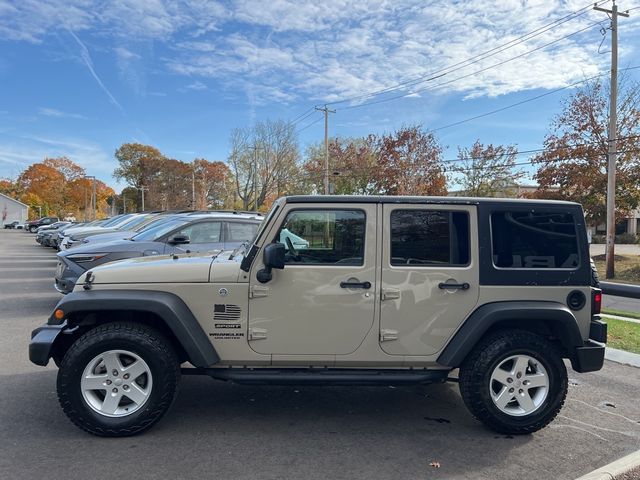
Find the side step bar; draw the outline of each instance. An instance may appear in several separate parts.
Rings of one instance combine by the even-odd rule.
[[[446,382],[449,370],[390,370],[368,369],[338,369],[316,368],[299,369],[289,368],[276,369],[272,368],[182,368],[182,375],[208,375],[215,379],[248,385],[328,385],[351,386],[406,385],[441,383]]]

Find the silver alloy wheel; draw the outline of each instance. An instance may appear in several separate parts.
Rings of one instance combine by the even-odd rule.
[[[89,362],[83,372],[80,384],[83,397],[90,408],[102,415],[109,417],[123,417],[138,411],[147,401],[152,391],[152,377],[150,369],[146,362],[139,356],[132,352],[124,350],[109,350],[95,357]]]
[[[546,399],[549,391],[549,377],[545,368],[537,359],[525,354],[517,354],[509,357],[501,361],[496,367],[492,373],[489,385],[490,394],[494,404],[502,412],[511,416],[524,416],[532,413],[539,409]]]

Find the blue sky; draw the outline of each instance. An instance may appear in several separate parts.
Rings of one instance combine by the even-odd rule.
[[[205,1],[113,0],[108,2],[87,0],[0,1],[0,177],[14,178],[27,166],[48,156],[66,155],[106,182],[121,188],[110,176],[116,165],[112,153],[125,141],[152,144],[168,156],[186,161],[201,157],[211,160],[226,160],[230,130],[263,119],[294,119],[315,105],[351,99],[331,106],[339,111],[331,116],[330,135],[353,136],[389,132],[405,124],[421,123],[427,129],[446,125],[558,89],[609,70],[609,33],[604,36],[596,22],[608,23],[605,15],[587,8],[587,1],[502,1],[499,8],[487,1],[428,2],[415,0],[328,1],[272,0]],[[539,148],[550,121],[571,88],[493,115],[436,132],[448,158],[456,157],[457,145],[469,146],[475,141],[516,144],[523,150]],[[640,8],[620,20],[620,68],[640,65]],[[462,68],[452,66],[514,40],[577,11],[582,14],[569,17],[534,36]],[[323,139],[322,121],[310,126],[321,114],[315,113],[297,124],[301,146]],[[444,70],[445,76],[376,96],[362,95]],[[639,0],[618,2],[621,10],[638,8]],[[628,73],[635,79],[640,78],[640,69]],[[369,104],[401,95],[397,100]]]

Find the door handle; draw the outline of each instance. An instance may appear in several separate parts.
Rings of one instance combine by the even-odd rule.
[[[362,282],[358,282],[344,281],[340,283],[340,287],[343,288],[353,288],[370,289],[372,284],[368,281]]]
[[[439,289],[454,289],[467,290],[470,288],[470,284],[466,282],[462,283],[446,283],[442,282],[438,284]]]

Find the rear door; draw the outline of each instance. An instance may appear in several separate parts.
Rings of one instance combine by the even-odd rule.
[[[465,205],[407,205],[383,204],[383,241],[380,337],[381,348],[388,354],[414,356],[432,355],[438,352],[476,305],[479,296],[478,249],[476,207]]]

